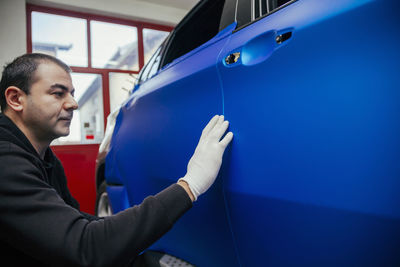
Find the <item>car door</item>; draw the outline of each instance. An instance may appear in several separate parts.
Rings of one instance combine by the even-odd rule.
[[[400,198],[397,191],[400,186],[400,122],[400,82],[398,72],[400,65],[398,17],[399,3],[395,1],[355,1],[343,0],[331,1],[309,0],[287,1],[239,1],[237,11],[238,26],[221,53],[218,66],[222,81],[224,98],[224,112],[235,135],[230,156],[230,164],[224,170],[224,186],[232,228],[242,266],[291,266],[396,265],[400,261],[398,251],[400,236]]]
[[[226,1],[203,1],[178,25],[169,38],[162,53],[154,56],[150,62],[155,65],[158,60],[162,67],[157,73],[154,66],[146,66],[140,77],[140,83],[129,100],[120,111],[106,163],[108,182],[121,181],[127,193],[130,205],[138,204],[148,195],[157,193],[178,180],[185,175],[187,164],[195,149],[203,128],[215,114],[222,114],[222,93],[216,66],[217,58],[233,28],[228,26],[219,31],[220,21]],[[196,208],[188,212],[175,226],[172,230],[151,247],[152,249],[164,251],[200,266],[237,266],[232,237],[227,220],[221,182],[219,180],[196,205]]]

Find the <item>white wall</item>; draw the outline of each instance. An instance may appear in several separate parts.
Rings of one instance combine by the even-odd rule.
[[[76,11],[92,13],[103,15],[107,15],[122,18],[151,22],[172,26],[176,25],[188,11],[198,0],[181,0],[184,1],[188,1],[194,4],[192,5],[184,5],[184,7],[180,8],[168,6],[155,3],[151,3],[151,1],[135,0],[27,0],[28,3],[37,4],[52,7],[62,8]]]
[[[26,31],[26,15],[25,0],[0,0],[0,68],[1,66],[0,77],[2,71],[5,64],[11,61],[16,57],[23,54],[27,52]]]

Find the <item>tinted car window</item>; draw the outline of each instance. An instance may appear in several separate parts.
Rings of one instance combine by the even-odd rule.
[[[291,1],[292,0],[268,0],[269,4],[270,10],[269,9],[270,12],[282,6]]]
[[[235,18],[236,6],[237,0],[225,0],[225,3],[222,14],[219,29],[220,31],[225,28],[229,25],[235,22]]]
[[[250,22],[251,22],[251,1],[245,0],[238,0],[236,17],[237,25],[238,28]]]
[[[239,28],[249,23],[262,16],[269,14],[290,2],[294,2],[297,0],[242,0],[238,0],[236,16],[236,20],[238,24],[237,27]]]
[[[206,1],[202,2],[195,8],[188,15],[176,28],[172,34],[172,38],[168,45],[167,51],[163,59],[162,67],[163,66],[171,62],[175,59],[185,54],[206,42],[216,35],[219,31],[220,22],[225,0],[216,0],[214,1]]]

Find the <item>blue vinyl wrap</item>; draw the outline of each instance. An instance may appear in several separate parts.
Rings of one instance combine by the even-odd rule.
[[[214,114],[223,114],[230,122],[230,129],[234,134],[234,140],[225,153],[223,166],[215,184],[174,227],[174,228],[151,247],[182,258],[199,266],[400,266],[400,15],[400,2],[393,0],[368,1],[364,0],[300,0],[233,33],[231,27],[201,47],[170,64],[151,79],[142,84],[123,108],[118,118],[106,164],[107,182],[125,185],[130,205],[139,204],[147,195],[157,193],[185,174],[187,163],[194,150],[203,127]],[[241,52],[240,61],[227,66],[223,59],[232,52]],[[276,36],[290,30],[292,36],[280,45],[274,42]]]

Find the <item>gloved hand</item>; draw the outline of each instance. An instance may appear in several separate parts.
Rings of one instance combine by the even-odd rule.
[[[233,137],[233,133],[229,131],[221,141],[221,139],[229,126],[229,122],[224,120],[224,115],[219,116],[214,116],[203,130],[198,144],[193,155],[188,163],[186,175],[179,180],[186,181],[194,197],[194,200],[197,200],[198,196],[207,191],[214,182],[219,172],[222,162],[222,157],[226,147],[231,141]]]

